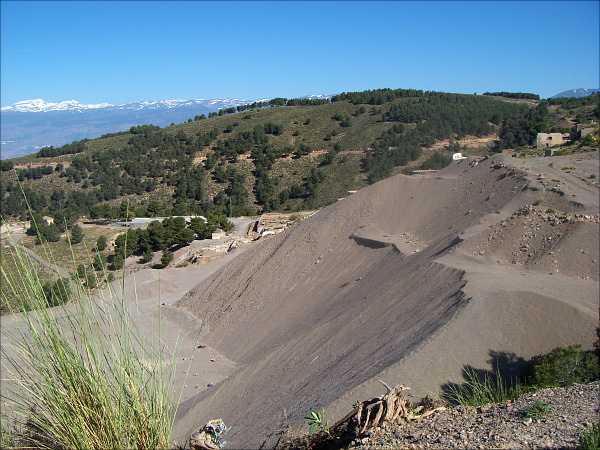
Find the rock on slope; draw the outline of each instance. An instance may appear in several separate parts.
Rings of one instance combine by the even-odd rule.
[[[482,160],[470,159],[456,162],[440,173],[424,176],[397,176],[372,185],[319,212],[293,228],[250,249],[187,294],[177,305],[200,318],[208,329],[207,342],[237,364],[238,369],[228,379],[180,405],[176,433],[181,439],[211,418],[222,417],[232,428],[226,438],[235,449],[274,445],[279,431],[299,423],[311,408],[326,408],[330,422],[343,415],[354,401],[381,394],[380,378],[390,384],[404,383],[419,395],[438,391],[443,382],[458,380],[465,365],[488,369],[490,358],[530,357],[554,347],[579,342],[591,346],[598,315],[598,209],[598,188],[571,180],[575,197],[547,187],[523,170],[516,169],[511,158],[500,155]],[[570,215],[569,226],[563,227],[551,238],[530,226],[524,206],[538,202],[543,195],[539,214],[551,207]],[[523,262],[520,245],[514,259],[516,239],[525,239],[529,232],[535,234],[528,242],[527,261]],[[598,153],[585,157],[585,163],[598,173]],[[569,267],[571,273],[555,272],[554,264],[559,268]],[[547,166],[540,162],[535,171],[542,171]],[[497,237],[506,230],[506,239]],[[574,178],[562,172],[557,176]]]

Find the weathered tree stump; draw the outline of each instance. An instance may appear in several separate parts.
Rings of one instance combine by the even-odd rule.
[[[329,428],[329,433],[334,433],[338,428],[344,424],[349,424],[354,421],[358,435],[364,433],[367,429],[381,426],[385,423],[407,423],[421,419],[437,411],[445,409],[440,402],[434,400],[428,396],[423,399],[419,405],[413,405],[405,392],[411,388],[401,385],[397,385],[391,388],[386,384],[380,381],[389,390],[385,395],[366,400],[357,405],[352,411],[339,421]]]

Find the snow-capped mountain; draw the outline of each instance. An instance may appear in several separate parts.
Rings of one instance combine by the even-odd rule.
[[[242,99],[233,99],[222,98],[216,99],[142,101],[116,105],[105,103],[86,105],[74,100],[52,103],[39,99],[21,101],[9,106],[2,107],[0,115],[1,125],[1,159],[7,159],[32,153],[45,146],[60,146],[83,138],[94,139],[104,134],[128,130],[133,126],[151,124],[161,127],[186,121],[196,116],[243,104],[252,103]]]
[[[112,133],[127,130],[133,126],[150,124],[162,127],[175,123],[181,123],[200,115],[224,109],[257,102],[267,102],[271,99],[250,100],[224,98],[186,100],[174,99],[155,101],[139,101],[118,105],[106,103],[86,105],[73,100],[50,103],[40,99],[26,100],[1,108],[1,159],[7,159],[32,153],[45,146],[59,146],[85,138],[92,139],[107,133]],[[329,95],[314,95],[303,98],[329,98]]]
[[[549,98],[562,98],[560,97],[576,98],[585,97],[599,92],[599,89],[592,89],[581,88],[577,89],[573,89],[566,91],[562,92]]]
[[[234,99],[223,98],[219,99],[198,99],[190,100],[172,99],[157,101],[143,101],[131,102],[114,107],[121,110],[141,110],[150,109],[154,110],[159,109],[166,109],[186,107],[194,107],[211,108],[211,111],[220,109],[227,108],[249,103],[247,100],[241,99]]]
[[[309,95],[301,97],[299,98],[304,99],[308,99],[312,100],[319,99],[329,99],[334,95],[332,94],[315,94],[313,95]]]
[[[198,99],[190,100],[172,99],[156,101],[139,101],[131,102],[120,105],[113,105],[109,103],[91,104],[82,104],[75,100],[70,100],[53,103],[46,102],[41,99],[36,99],[21,101],[9,106],[5,106],[1,108],[1,112],[39,112],[62,111],[74,111],[78,112],[93,109],[105,109],[134,110],[138,111],[148,109],[167,109],[183,107],[205,107],[221,109],[248,103],[248,100],[238,99],[219,98],[221,99]]]
[[[34,99],[17,102],[13,105],[0,108],[2,112],[37,112],[60,111],[77,111],[110,107],[114,105],[107,103],[84,105],[74,100],[70,100],[53,103],[46,102],[41,99]]]

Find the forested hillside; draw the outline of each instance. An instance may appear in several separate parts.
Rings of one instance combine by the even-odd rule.
[[[328,100],[282,99],[245,105],[191,118],[185,123],[162,128],[150,125],[132,127],[129,131],[109,134],[94,140],[84,140],[56,148],[48,147],[31,156],[2,161],[1,203],[3,220],[29,218],[28,205],[24,202],[23,191],[33,212],[69,221],[84,216],[94,219],[123,217],[130,213],[139,216],[160,216],[213,213],[237,216],[269,211],[293,211],[323,207],[354,190],[402,171],[417,167],[440,168],[449,163],[453,151],[466,151],[457,141],[466,138],[490,138],[490,152],[530,145],[537,132],[548,131],[549,102],[532,100],[530,96],[497,93],[481,96],[407,90],[380,89],[371,91],[343,93]],[[568,99],[570,109],[578,101],[597,111],[592,99]]]

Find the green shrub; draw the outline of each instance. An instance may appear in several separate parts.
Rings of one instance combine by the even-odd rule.
[[[100,235],[97,240],[95,249],[98,251],[102,251],[106,249],[107,245],[107,239],[105,235]]]
[[[432,155],[425,161],[421,164],[420,169],[429,169],[440,170],[444,168],[449,165],[452,161],[452,155],[446,155],[442,152],[437,151]]]
[[[117,254],[113,255],[112,264],[111,270],[119,270],[123,268],[125,263],[125,260],[122,254],[118,253],[120,254]]]
[[[70,298],[71,292],[69,285],[69,280],[65,278],[61,278],[51,283],[44,283],[42,286],[42,290],[44,299],[48,306],[56,306],[64,304]]]
[[[91,272],[86,275],[85,279],[85,283],[86,287],[92,289],[96,287],[97,285],[97,279],[95,273]]]
[[[71,230],[70,239],[71,244],[75,245],[80,243],[83,242],[84,238],[84,233],[80,226],[79,225],[75,225]]]
[[[151,249],[147,249],[147,250],[143,252],[142,257],[145,262],[150,262],[152,259],[154,255],[154,253]]]
[[[526,410],[525,415],[527,417],[536,420],[550,413],[552,410],[549,405],[543,402],[539,398]]]
[[[593,425],[591,430],[582,433],[580,437],[579,445],[582,450],[596,450],[600,449],[600,423]]]
[[[93,262],[93,266],[94,270],[99,271],[103,271],[107,266],[107,256],[103,253],[97,253],[94,257]]]
[[[522,374],[525,381],[528,385],[533,385],[540,388],[556,386],[568,386],[574,383],[586,383],[600,378],[598,359],[592,352],[583,352],[580,345],[573,345],[568,347],[559,347],[554,349],[548,354],[534,357],[523,370]]]
[[[85,277],[86,273],[86,268],[84,264],[81,263],[77,265],[76,272],[76,276],[81,279],[82,279]]]

